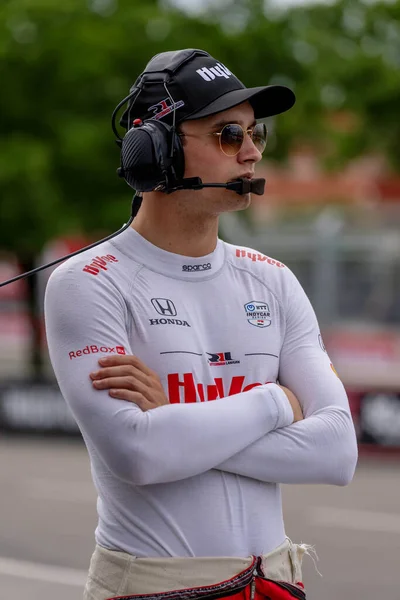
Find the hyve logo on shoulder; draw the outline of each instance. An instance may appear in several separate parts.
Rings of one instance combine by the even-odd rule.
[[[101,270],[107,271],[107,267],[108,263],[112,263],[119,262],[115,256],[109,254],[104,256],[98,256],[91,261],[89,265],[87,265],[82,269],[83,271],[97,276]]]
[[[247,251],[243,249],[237,248],[236,251],[236,258],[247,258],[252,260],[252,262],[266,262],[271,265],[274,265],[280,268],[284,268],[285,266],[284,264],[265,255],[258,253]]]
[[[177,311],[175,306],[172,300],[164,298],[152,298],[151,302],[158,314],[162,315],[163,318],[149,319],[150,325],[174,325],[190,327],[189,323],[185,320],[170,318],[177,316]]]
[[[227,79],[233,74],[224,66],[220,63],[216,63],[216,65],[210,68],[206,67],[201,68],[196,70],[196,71],[204,80],[208,82],[214,80],[218,77],[223,77]]]

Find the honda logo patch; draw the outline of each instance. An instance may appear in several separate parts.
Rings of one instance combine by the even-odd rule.
[[[162,298],[153,298],[151,300],[152,304],[155,309],[160,315],[167,316],[176,316],[177,312],[174,303],[170,299]]]

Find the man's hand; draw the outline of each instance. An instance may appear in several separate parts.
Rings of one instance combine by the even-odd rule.
[[[303,420],[304,418],[302,411],[299,401],[292,391],[291,391],[287,388],[283,386],[278,384],[281,389],[285,392],[291,405],[294,415],[294,421],[292,422],[297,422]]]
[[[159,378],[157,374],[146,366],[143,362],[133,355],[119,355],[111,357],[104,357],[98,361],[101,367],[99,371],[90,373],[90,377],[92,381],[94,388],[100,390],[109,390],[109,395],[114,398],[131,402],[136,404],[143,412],[169,403]]]

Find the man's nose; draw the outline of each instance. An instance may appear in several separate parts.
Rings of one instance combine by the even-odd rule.
[[[253,141],[251,135],[246,133],[242,146],[238,155],[239,162],[246,162],[250,161],[256,163],[260,161],[262,157],[262,153],[258,150]]]

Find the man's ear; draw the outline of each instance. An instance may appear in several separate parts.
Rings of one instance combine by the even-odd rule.
[[[183,134],[185,133],[184,129],[184,125],[183,123],[176,125],[176,133],[181,136],[180,138],[182,146],[185,146],[187,142],[186,143],[186,138]]]

